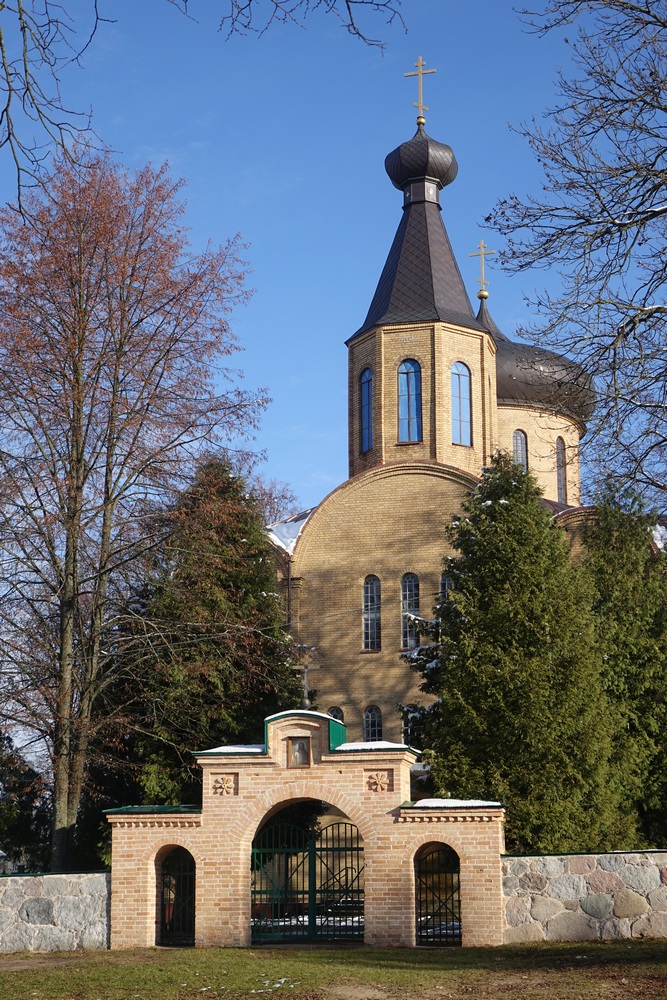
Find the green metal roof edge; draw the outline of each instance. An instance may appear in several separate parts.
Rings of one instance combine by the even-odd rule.
[[[311,710],[295,709],[276,713],[264,719],[264,751],[255,749],[244,749],[238,748],[227,752],[224,748],[219,749],[199,751],[194,751],[192,755],[197,757],[208,756],[243,756],[254,757],[267,756],[269,743],[268,732],[268,725],[277,719],[291,717],[309,717],[316,716],[328,723],[329,737],[329,751],[333,752],[342,744],[346,742],[347,732],[345,724],[324,713]]]
[[[139,806],[129,806],[106,809],[102,811],[104,815],[113,814],[150,814],[183,813],[200,814],[202,811],[201,807],[193,805],[165,806],[167,805],[143,805]]]
[[[627,850],[602,851],[596,850],[573,852],[548,852],[532,854],[500,854],[501,860],[512,860],[547,857],[564,858],[583,856],[595,856],[599,857],[617,855],[615,856],[638,854],[663,854],[667,853],[667,847],[663,848],[639,848]]]
[[[69,877],[96,875],[109,875],[111,872],[111,868],[101,869],[78,871],[39,871],[0,873],[0,879],[13,878],[48,877],[48,876]]]

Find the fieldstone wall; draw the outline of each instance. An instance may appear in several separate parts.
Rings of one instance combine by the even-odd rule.
[[[82,949],[92,950],[105,949],[109,947],[109,919],[110,875],[106,873],[57,875],[49,874],[18,876],[0,876],[0,954],[26,951],[41,952]]]
[[[642,852],[589,855],[504,858],[502,867],[505,919],[504,942],[602,940],[625,938],[667,938],[667,852],[647,851]]]

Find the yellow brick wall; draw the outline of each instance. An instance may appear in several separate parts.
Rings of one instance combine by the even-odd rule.
[[[456,470],[441,466],[412,464],[387,466],[348,481],[328,497],[303,528],[292,557],[292,576],[304,582],[299,588],[299,617],[291,629],[298,641],[316,649],[310,656],[309,683],[316,690],[317,706],[323,712],[336,705],[343,710],[351,739],[361,739],[363,710],[370,704],[378,705],[383,713],[384,738],[401,742],[401,718],[397,710],[398,704],[419,700],[418,678],[401,658],[401,576],[414,572],[420,579],[420,613],[429,618],[438,597],[444,555],[452,552],[445,538],[445,527],[460,509],[462,499],[477,481]],[[382,606],[382,649],[376,652],[362,650],[362,590],[365,577],[372,574],[380,578]]]
[[[495,343],[488,335],[447,324],[438,323],[429,325],[399,325],[373,329],[350,342],[348,375],[349,467],[351,477],[381,464],[421,461],[436,461],[476,474],[489,459],[494,447],[496,398],[495,362]],[[407,358],[417,361],[421,367],[423,439],[419,442],[398,442],[398,368]],[[452,444],[451,401],[451,368],[455,362],[463,362],[471,371],[472,447]],[[373,370],[373,450],[360,455],[360,376],[365,367]]]
[[[535,476],[547,499],[558,500],[556,464],[556,441],[559,436],[563,439],[566,449],[567,503],[573,507],[580,503],[580,482],[579,451],[580,429],[573,420],[545,411],[527,407],[499,406],[497,410],[498,416],[498,447],[512,456],[513,450],[513,434],[516,429],[522,429],[527,435],[529,469]]]
[[[410,947],[416,943],[414,858],[418,850],[427,843],[444,843],[459,854],[463,945],[501,945],[503,930],[501,879],[504,809],[496,807],[455,810],[400,808],[409,795],[412,754],[402,749],[347,752],[329,750],[327,721],[315,713],[295,713],[279,716],[269,724],[268,755],[207,755],[197,758],[203,769],[203,802],[201,814],[111,814],[112,838],[111,948],[149,947],[155,945],[158,916],[158,875],[161,860],[172,846],[184,846],[194,857],[196,869],[195,945],[248,946],[251,932],[251,850],[254,837],[266,818],[288,803],[309,799],[330,804],[356,824],[364,841],[365,877],[365,942],[373,945]],[[309,735],[314,746],[311,766],[295,769],[288,767],[288,740]],[[384,774],[388,780],[378,783],[373,776]]]

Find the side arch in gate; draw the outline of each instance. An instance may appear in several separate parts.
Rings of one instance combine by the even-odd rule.
[[[462,922],[460,892],[460,857],[453,848],[443,842],[430,842],[423,845],[416,853],[414,863],[415,872],[416,944],[442,947],[462,945]]]
[[[186,848],[176,845],[169,845],[162,848],[155,857],[157,901],[156,944],[161,946],[192,947],[195,943],[196,873],[196,863],[194,857]]]

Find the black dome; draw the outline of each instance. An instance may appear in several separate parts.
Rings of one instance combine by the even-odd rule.
[[[505,339],[499,342],[496,360],[497,396],[499,403],[511,403],[537,406],[569,416],[584,425],[594,413],[595,396],[591,380],[575,362],[545,349],[526,344],[517,344]]]
[[[491,332],[497,346],[496,364],[497,398],[499,404],[514,405],[525,405],[542,408],[568,416],[584,425],[592,416],[595,405],[595,396],[592,380],[574,361],[543,348],[528,344],[512,342],[501,332],[491,317],[483,298],[477,319]]]
[[[385,169],[395,187],[402,189],[409,181],[426,177],[436,180],[441,189],[455,180],[458,170],[458,165],[451,147],[431,139],[420,123],[414,137],[401,145],[388,154],[385,160]]]

